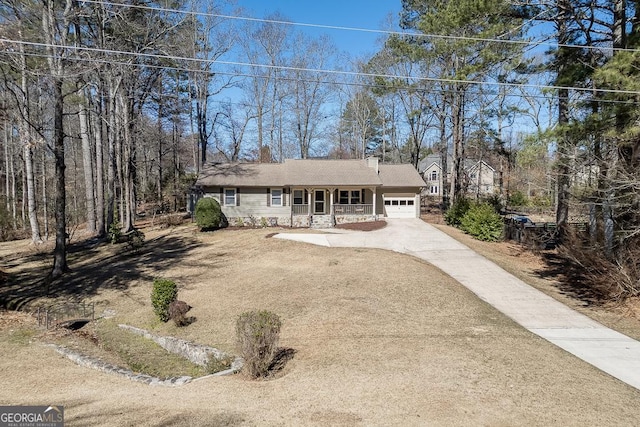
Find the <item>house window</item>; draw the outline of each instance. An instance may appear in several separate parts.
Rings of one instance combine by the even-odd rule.
[[[345,205],[350,204],[361,204],[361,190],[340,190],[339,193],[339,204]]]
[[[437,171],[432,171],[430,175],[430,180],[435,181],[439,180],[438,179],[438,176]]]
[[[341,190],[339,193],[339,204],[340,204],[344,205],[349,204],[349,191],[347,190]]]
[[[282,190],[280,189],[272,189],[271,192],[271,206],[282,206]]]
[[[228,189],[224,189],[224,205],[227,206],[236,206],[236,189],[234,188],[226,188]]]
[[[432,185],[430,188],[430,194],[439,194],[439,189],[437,185]]]
[[[294,190],[293,193],[293,204],[296,205],[301,205],[305,204],[304,197],[304,191],[302,190]]]

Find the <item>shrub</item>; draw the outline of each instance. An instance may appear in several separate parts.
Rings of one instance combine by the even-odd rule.
[[[470,203],[468,199],[464,198],[458,198],[454,203],[446,212],[444,218],[447,224],[457,227],[461,226],[461,219],[467,212],[470,208]]]
[[[11,218],[9,213],[6,208],[5,204],[6,198],[4,197],[0,197],[0,241],[4,241],[8,240],[10,234],[11,224]]]
[[[186,302],[176,299],[169,304],[168,309],[169,318],[173,320],[176,326],[180,327],[188,325],[192,323],[194,319],[190,317],[185,317],[186,314],[192,307],[187,304]]]
[[[121,238],[122,234],[122,232],[121,227],[119,221],[115,220],[110,224],[108,231],[108,235],[109,241],[113,244],[115,244],[119,242]]]
[[[280,317],[270,311],[251,311],[246,312],[239,316],[236,323],[236,336],[240,353],[244,360],[244,368],[252,378],[257,378],[266,376],[269,372],[269,368],[274,357],[277,352],[281,322]]]
[[[156,278],[153,283],[153,288],[151,298],[154,312],[161,321],[165,322],[169,320],[169,306],[177,297],[177,286],[174,281],[167,279]]]
[[[485,199],[485,202],[492,206],[497,213],[501,213],[504,209],[503,201],[499,195],[494,194],[490,196]]]
[[[504,225],[501,217],[489,203],[483,203],[481,204],[474,204],[461,219],[461,229],[479,240],[486,241],[498,241],[502,236]]]
[[[223,217],[220,205],[217,200],[210,197],[205,197],[198,200],[195,209],[195,219],[198,226],[202,229],[210,229],[219,228],[223,222]]]
[[[144,244],[145,240],[145,235],[141,230],[135,229],[128,234],[126,239],[127,247],[130,251],[137,253],[141,249]]]
[[[530,201],[530,204],[536,207],[548,207],[552,206],[552,201],[550,197],[546,195],[537,195],[533,197],[532,197]]]
[[[529,202],[529,201],[527,197],[522,191],[517,190],[513,192],[512,192],[509,197],[509,205],[519,207],[528,206]]]

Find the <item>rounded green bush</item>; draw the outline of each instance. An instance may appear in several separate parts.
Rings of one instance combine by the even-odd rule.
[[[206,229],[219,228],[222,222],[223,216],[220,205],[217,200],[210,197],[205,197],[198,200],[195,209],[195,220],[198,226],[202,229]]]
[[[270,366],[278,349],[278,345],[281,322],[279,316],[269,311],[248,311],[240,315],[236,323],[236,334],[240,353],[244,360],[244,368],[252,378],[256,378],[263,377],[268,375]]]
[[[154,312],[161,321],[165,322],[169,320],[169,306],[177,297],[177,285],[173,280],[159,278],[154,279],[151,297]]]
[[[473,204],[461,219],[460,228],[467,233],[479,240],[486,241],[496,241],[500,240],[503,234],[504,225],[501,216],[495,211],[494,207],[487,203]]]

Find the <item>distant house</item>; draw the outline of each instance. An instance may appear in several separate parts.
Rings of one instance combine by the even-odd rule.
[[[425,184],[418,172],[410,164],[379,164],[378,158],[372,157],[365,160],[287,160],[283,163],[215,163],[204,166],[195,184],[200,197],[212,197],[218,200],[230,224],[241,223],[245,224],[252,223],[299,227],[331,227],[335,224],[375,220],[384,217],[420,217],[420,193]]]
[[[479,161],[470,159],[465,159],[464,164],[464,184],[468,193],[472,194],[489,195],[494,194],[496,189],[495,184],[496,170],[484,160]],[[425,195],[431,197],[442,197],[443,180],[442,161],[440,154],[433,154],[428,156],[419,163],[419,170],[424,179],[426,185],[425,190]],[[452,171],[453,163],[452,158],[447,161],[448,176],[450,176]]]

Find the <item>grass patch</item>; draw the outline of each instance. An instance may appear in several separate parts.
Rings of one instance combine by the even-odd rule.
[[[212,357],[207,364],[206,369],[205,367],[207,373],[210,374],[223,371],[231,368],[234,358],[229,356],[222,359],[218,359]]]
[[[168,352],[151,340],[119,328],[116,322],[110,319],[100,319],[77,331],[57,330],[55,334],[49,334],[49,340],[78,352],[104,361],[108,363],[130,369],[135,372],[149,375],[163,379],[182,376],[199,377],[227,369],[231,364],[231,360],[211,361],[207,367],[197,365],[178,355]]]
[[[114,353],[133,371],[161,378],[167,378],[181,376],[199,377],[207,374],[206,369],[191,362],[179,356],[168,352],[149,339],[131,333],[118,327],[115,322],[107,320],[96,322],[95,329],[99,345],[107,352]]]
[[[35,330],[28,328],[22,327],[18,329],[11,331],[8,338],[8,342],[11,344],[20,345],[28,345],[31,341],[35,335]]]

